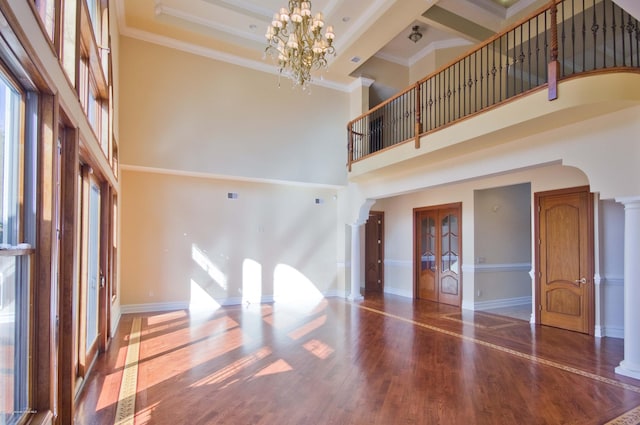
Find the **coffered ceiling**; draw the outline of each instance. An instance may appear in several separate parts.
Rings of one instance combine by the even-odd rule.
[[[323,76],[324,84],[346,89],[354,79],[357,68],[374,56],[388,60],[408,67],[434,49],[451,46],[476,44],[529,13],[547,4],[549,0],[312,0],[313,13],[320,11],[324,13],[326,22],[335,27],[337,56],[331,59],[329,69]],[[142,39],[267,72],[276,72],[273,62],[264,57],[265,40],[264,35],[275,11],[288,4],[283,0],[115,0],[122,35]],[[417,42],[409,41],[408,36],[415,25],[424,36]]]

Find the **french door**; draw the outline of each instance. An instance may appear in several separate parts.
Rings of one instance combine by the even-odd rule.
[[[461,306],[461,277],[460,273],[461,261],[461,204],[454,204],[432,207],[414,209],[414,255],[415,289],[416,298],[428,300],[457,306]]]
[[[78,207],[80,222],[79,240],[81,249],[79,267],[79,287],[77,293],[76,304],[79,318],[76,337],[77,367],[78,376],[83,377],[93,361],[98,350],[98,343],[100,335],[99,319],[100,293],[102,280],[101,265],[101,233],[101,191],[99,183],[88,167],[82,167],[82,171],[79,177],[79,203]]]

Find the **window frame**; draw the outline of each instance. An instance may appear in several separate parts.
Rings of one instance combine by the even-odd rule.
[[[0,79],[17,95],[18,104],[14,111],[18,116],[14,118],[17,126],[15,137],[18,151],[14,160],[17,160],[16,181],[13,188],[17,191],[17,196],[14,200],[17,204],[15,226],[15,236],[11,242],[11,247],[0,251],[1,257],[15,257],[15,299],[14,378],[21,385],[26,385],[26,388],[13,389],[14,407],[13,415],[7,423],[13,424],[22,422],[33,411],[35,382],[34,363],[35,338],[33,327],[35,313],[32,302],[35,298],[34,259],[36,252],[36,208],[37,198],[38,136],[37,131],[33,131],[39,120],[38,95],[20,85],[15,74],[0,61]],[[16,393],[19,400],[17,407],[15,401]]]

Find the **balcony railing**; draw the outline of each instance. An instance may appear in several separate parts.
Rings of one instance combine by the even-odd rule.
[[[352,163],[385,149],[414,140],[418,149],[422,137],[472,115],[485,111],[519,95],[547,87],[550,101],[557,97],[556,87],[559,80],[582,73],[624,69],[640,72],[640,28],[639,21],[610,0],[555,0],[529,18],[523,20],[485,42],[454,62],[428,76],[359,117],[348,123],[348,167],[350,172]]]

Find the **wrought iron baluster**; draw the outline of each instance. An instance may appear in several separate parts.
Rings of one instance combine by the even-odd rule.
[[[539,40],[540,42],[539,21],[539,16],[540,15],[536,16],[535,32],[536,36],[535,44],[536,52],[535,58],[536,70],[536,85],[537,87],[540,83],[540,66],[539,61],[540,51]]]
[[[582,0],[582,14],[581,12],[582,18],[582,56],[583,60],[582,67],[582,71],[586,71],[586,20],[585,22],[586,17],[585,0]]]
[[[571,72],[574,73],[576,72],[576,59],[575,55],[576,43],[575,17],[575,0],[571,0],[571,37],[572,41],[571,43],[572,53]]]
[[[627,66],[626,59],[626,45],[625,47],[626,41],[625,32],[626,28],[624,16],[624,11],[621,7],[620,10],[620,15],[621,23],[620,27],[621,31],[622,56],[623,66]]]
[[[605,1],[603,0],[603,18],[602,22],[603,42],[603,68],[606,68],[607,66],[606,46],[607,42],[607,33],[606,8]]]
[[[548,71],[548,62],[550,58],[549,50],[548,39],[549,26],[547,17],[550,12],[545,10],[544,17],[544,25],[545,29],[544,34],[544,62],[545,82],[549,82]]]
[[[484,109],[483,108],[483,101],[484,97],[483,93],[484,83],[484,72],[483,55],[483,51],[486,47],[486,46],[481,49],[480,50],[480,69],[479,67],[480,73],[480,98],[479,96],[480,104],[480,110]]]
[[[496,87],[495,80],[497,71],[496,67],[495,58],[495,48],[496,50],[495,44],[495,40],[491,43],[493,44],[492,49],[492,65],[491,72],[492,78],[491,82],[492,84],[492,100],[488,100],[488,104],[492,104],[491,105],[495,104],[495,85]]]
[[[466,65],[469,58],[465,57],[463,60],[462,70],[463,88],[462,99],[463,97],[462,106],[463,104],[462,116],[466,116],[467,110],[467,69]]]
[[[634,19],[635,23],[634,28],[635,26],[636,38],[636,66],[640,66],[640,26],[637,19]]]
[[[527,90],[531,88],[532,69],[531,68],[532,60],[531,39],[531,21],[527,21],[528,33],[527,41],[528,45],[528,61],[527,65],[528,69],[528,79]]]
[[[561,34],[561,48],[562,54],[560,55],[562,67],[561,68],[562,71],[561,76],[566,76],[565,70],[566,56],[566,47],[565,40],[566,42],[565,19],[565,15],[564,0],[561,5],[562,5],[561,10],[562,17],[561,22],[562,29]]]
[[[521,88],[520,92],[521,94],[524,90],[524,62],[526,57],[524,51],[523,27],[525,25],[521,25],[520,28],[520,57],[519,55],[520,63],[520,82]]]
[[[462,88],[461,87],[460,62],[458,62],[457,65],[457,78],[458,88],[456,96],[458,101],[458,107],[455,116],[456,119],[460,118],[461,114],[461,106],[462,108],[461,101],[461,92]]]
[[[612,1],[611,3],[612,21],[611,31],[612,29],[613,49],[613,66],[616,67],[617,65],[618,60],[617,56],[617,50],[616,29],[617,27],[615,13],[615,5]]]
[[[593,9],[591,31],[593,35],[593,62],[594,69],[597,69],[597,48],[596,50],[597,42],[597,35],[599,28],[597,21],[596,10],[596,0],[593,0],[592,11]]]

